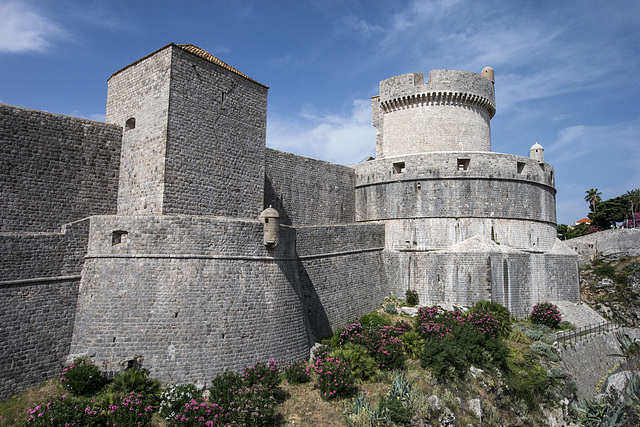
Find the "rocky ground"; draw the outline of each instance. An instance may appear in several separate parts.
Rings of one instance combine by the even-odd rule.
[[[604,317],[622,326],[635,327],[640,327],[640,257],[621,258],[614,256],[599,258],[584,266],[580,270],[582,300]]]

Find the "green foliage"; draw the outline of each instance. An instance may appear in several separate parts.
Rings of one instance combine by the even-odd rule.
[[[544,392],[549,384],[550,380],[544,368],[537,364],[529,358],[516,356],[516,354],[512,354],[508,359],[508,370],[507,383],[518,399],[522,399],[529,404],[536,404],[536,397]]]
[[[499,333],[501,337],[508,337],[512,328],[512,316],[509,310],[505,307],[497,303],[483,300],[473,305],[470,310],[472,312],[487,312],[491,313],[493,318],[498,321],[499,327]]]
[[[618,356],[623,357],[628,360],[632,360],[638,355],[640,354],[640,340],[637,338],[632,339],[626,334],[620,331],[616,331],[615,336],[621,348],[622,354],[613,356]]]
[[[366,329],[379,329],[384,326],[391,326],[392,322],[387,316],[380,314],[376,312],[374,312],[361,316],[359,320],[361,325]]]
[[[621,222],[625,220],[625,217],[631,217],[630,206],[629,199],[625,196],[619,196],[599,203],[598,202],[596,212],[589,213],[588,217],[592,220],[593,224],[603,229],[608,229],[617,222]]]
[[[413,307],[419,304],[419,296],[416,290],[407,290],[405,294],[405,298],[406,300],[407,306],[412,307]]]
[[[558,307],[551,303],[546,302],[535,304],[530,315],[531,323],[544,325],[550,328],[554,328],[562,321]]]
[[[586,400],[579,409],[578,407],[580,425],[597,427],[629,426],[640,425],[640,377],[638,372],[634,372],[624,389],[619,394],[612,390],[603,400]]]
[[[552,362],[559,362],[559,356],[555,352],[553,346],[552,346],[541,341],[535,341],[531,346],[531,351],[543,357]]]
[[[109,386],[109,391],[113,393],[117,393],[124,396],[133,393],[140,396],[142,401],[155,407],[159,404],[161,392],[161,384],[159,380],[149,377],[149,371],[134,368],[122,371],[116,374],[112,382]]]
[[[616,271],[615,267],[611,265],[606,263],[603,263],[593,268],[593,272],[600,276],[608,277],[613,279],[615,277]]]
[[[409,380],[405,379],[404,372],[394,371],[393,373],[392,384],[390,389],[387,395],[390,399],[394,399],[402,401],[407,401],[409,398],[411,390],[411,385]]]
[[[180,413],[188,402],[189,402],[193,399],[198,400],[202,398],[202,391],[197,388],[194,384],[184,384],[180,385],[168,385],[165,391],[161,394],[160,398],[161,402],[159,408],[159,413],[167,420],[175,419],[176,415]]]
[[[517,343],[526,344],[530,344],[531,340],[527,335],[523,329],[519,328],[514,328],[509,336],[509,340]]]
[[[570,322],[566,320],[562,320],[557,326],[557,329],[560,330],[573,330],[575,329],[575,325]]]
[[[444,339],[433,338],[425,342],[421,360],[422,368],[430,368],[437,379],[450,379],[463,376],[471,365],[486,368],[496,367],[504,371],[507,367],[507,357],[509,353],[501,339],[495,339],[479,332],[470,325],[460,325],[453,328],[453,332]]]
[[[396,308],[393,304],[387,304],[385,307],[385,312],[391,315],[394,315],[398,313],[397,309]]]
[[[317,359],[314,365],[314,369],[317,375],[318,386],[321,397],[328,400],[341,397],[348,397],[353,395],[357,390],[355,384],[355,380],[348,365],[344,362],[336,358],[330,356],[323,359]]]
[[[387,425],[400,426],[410,426],[414,413],[411,409],[406,407],[400,400],[382,396],[379,402],[378,409],[379,413],[387,420],[392,422]]]
[[[275,360],[271,360],[266,364],[259,362],[256,363],[251,367],[246,368],[241,376],[243,384],[247,386],[251,386],[255,384],[261,384],[268,388],[275,388],[279,386],[281,382],[281,378],[278,374],[279,370]]]
[[[358,392],[357,397],[352,398],[350,403],[346,405],[344,413],[347,427],[374,427],[386,424],[386,421],[378,411],[378,407],[372,408],[369,403],[365,402],[366,394]]]
[[[309,373],[309,369],[306,367],[304,362],[294,362],[286,366],[283,372],[286,380],[291,384],[300,384],[308,382],[311,380]]]
[[[41,427],[58,426],[95,426],[104,425],[102,420],[98,411],[90,407],[84,405],[80,399],[72,397],[62,396],[51,401],[37,406],[28,410],[29,416],[25,426]]]
[[[353,377],[358,380],[367,381],[375,375],[377,371],[377,364],[375,359],[370,356],[366,348],[361,345],[350,343],[345,343],[342,348],[335,349],[329,353],[329,356],[336,358],[348,364],[351,370]]]
[[[420,334],[414,331],[403,333],[400,337],[404,351],[412,358],[415,359],[419,358],[424,344],[424,340]]]
[[[67,390],[76,396],[89,396],[94,394],[103,388],[106,382],[98,367],[91,363],[89,359],[85,357],[75,359],[68,367],[66,367],[60,375],[60,384]]]
[[[233,401],[233,396],[232,394],[233,390],[239,389],[242,385],[242,379],[239,374],[231,371],[226,370],[221,374],[220,374],[213,379],[209,388],[210,396],[209,400],[214,403],[227,402]]]

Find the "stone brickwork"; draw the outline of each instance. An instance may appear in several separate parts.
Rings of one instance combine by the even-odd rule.
[[[59,230],[62,224],[78,220],[97,213],[114,213],[118,187],[118,175],[121,131],[117,127],[97,122],[0,104],[0,232],[38,232]]]
[[[355,175],[353,168],[343,166],[267,148],[265,159],[265,185],[264,192],[265,196],[264,207],[273,206],[280,214],[282,224],[306,225],[319,224],[337,224],[353,222],[355,217],[354,187]]]
[[[267,88],[179,48],[173,47],[170,103],[167,134],[167,146],[163,214],[212,215],[246,218],[256,218],[263,209],[263,197],[267,99]]]
[[[640,256],[640,229],[617,229],[615,230],[607,230],[571,239],[564,242],[570,247],[578,253],[580,265],[590,262],[597,255],[607,256],[611,255],[626,256]]]
[[[0,398],[7,398],[13,393],[47,380],[60,373],[66,356],[69,352],[77,302],[79,278],[65,280],[59,279],[34,283],[0,284],[0,355]]]
[[[482,76],[471,72],[450,70],[432,70],[429,74],[429,82],[424,83],[424,75],[420,73],[407,74],[390,78],[380,83],[380,95],[372,105],[372,122],[377,129],[378,140],[377,158],[399,155],[437,151],[491,151],[491,143],[490,120],[495,113],[495,106],[493,82]]]

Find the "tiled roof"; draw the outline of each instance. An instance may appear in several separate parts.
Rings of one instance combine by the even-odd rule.
[[[267,88],[269,87],[255,80],[243,73],[202,49],[192,44],[179,44],[171,43],[155,51],[117,71],[111,76],[113,76],[134,65],[142,61],[171,46],[174,46],[216,65],[229,71],[263,87]]]

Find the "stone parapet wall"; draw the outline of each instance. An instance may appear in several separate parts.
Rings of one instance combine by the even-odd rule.
[[[89,228],[89,220],[85,219],[77,222],[65,225],[62,232],[54,233],[22,233],[18,234],[0,233],[0,245],[2,252],[0,259],[0,283],[18,281],[27,281],[33,279],[53,278],[63,276],[80,275],[87,247]]]
[[[271,206],[279,212],[283,224],[301,225],[324,224],[341,224],[354,222],[355,216],[355,207],[353,187],[355,180],[355,174],[353,168],[267,148],[265,155],[265,174],[264,203],[265,207]]]
[[[489,218],[533,221],[555,226],[555,189],[553,185],[553,170],[549,165],[522,157],[497,153],[451,152],[396,157],[356,164],[356,221],[367,221],[387,219],[432,218]],[[459,165],[466,166],[465,170],[460,170]]]
[[[118,371],[137,356],[143,356],[143,365],[164,382],[208,381],[225,369],[239,370],[256,362],[274,359],[280,362],[304,359],[316,337],[325,336],[348,321],[375,308],[386,294],[380,257],[384,240],[383,227],[377,224],[342,225],[294,228],[282,225],[278,245],[270,253],[262,244],[263,225],[259,222],[218,218],[182,216],[92,217],[87,255],[83,273],[70,358],[86,354],[95,356],[95,361],[107,371]],[[128,231],[115,246],[111,240],[114,231]],[[296,239],[301,241],[300,249],[305,255],[296,253]]]
[[[108,124],[0,104],[0,207],[0,232],[32,232],[59,231],[62,225],[99,213],[114,213],[117,195],[121,140],[121,128]]]
[[[566,245],[575,250],[578,255],[580,265],[590,262],[596,255],[610,256],[608,255],[631,256],[640,256],[640,228],[635,229],[623,229],[607,230],[579,237],[564,241]]]

